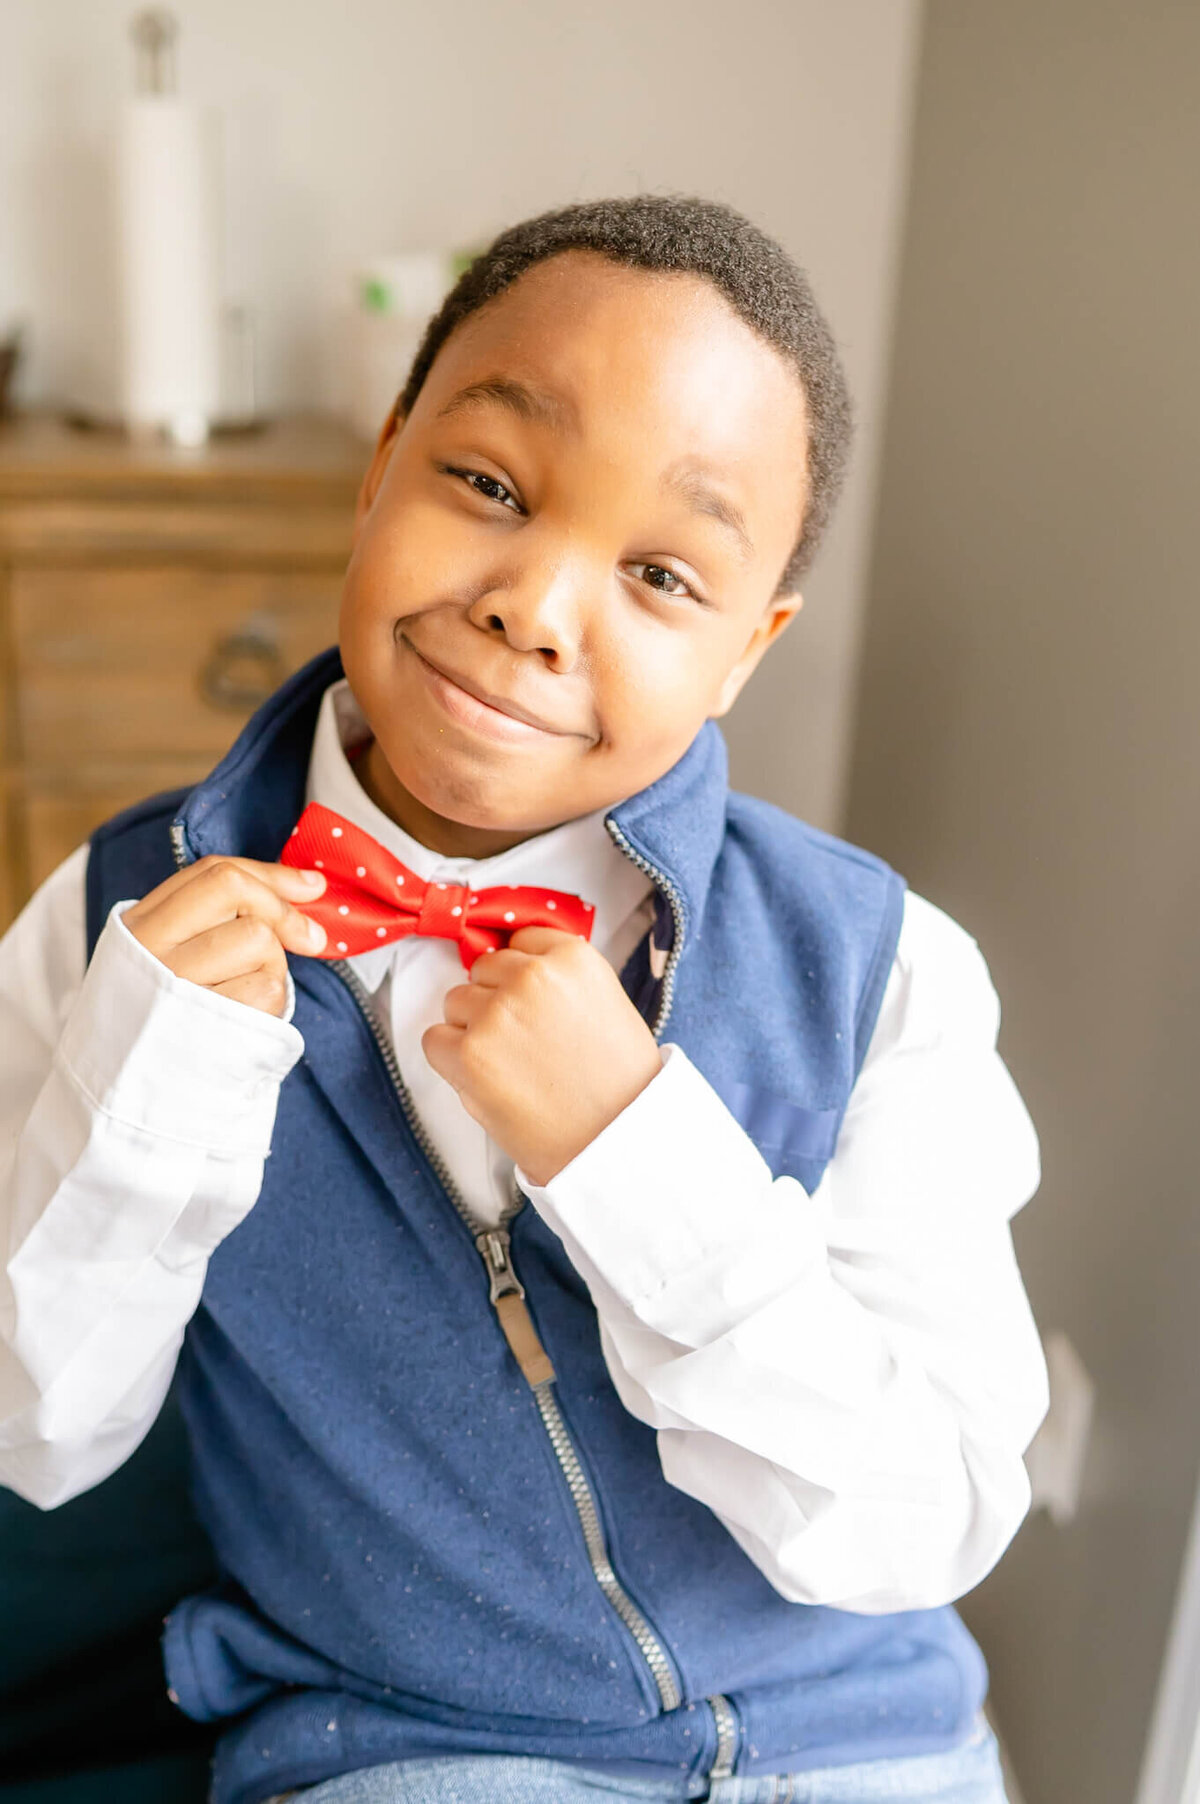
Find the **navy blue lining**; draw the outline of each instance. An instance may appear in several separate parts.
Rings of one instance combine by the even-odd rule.
[[[815,1110],[799,1106],[770,1091],[740,1082],[729,1082],[722,1087],[722,1099],[743,1128],[764,1153],[777,1151],[787,1159],[815,1159],[826,1161],[832,1156],[842,1113],[838,1108]]]
[[[121,849],[122,878],[130,886],[120,894],[143,896],[170,874],[174,867],[168,828],[192,790],[181,788],[155,795],[123,811],[97,830],[90,843],[85,885],[86,909],[87,955],[89,962],[112,905],[106,854],[107,842],[161,816],[162,822],[162,843],[148,848],[140,835],[132,842],[138,867],[135,877],[131,869],[130,851],[123,842]]]
[[[895,872],[887,870],[884,907],[875,953],[856,1011],[855,1026],[855,1055],[854,1078],[859,1075],[873,1034],[894,960],[902,924],[907,885]]]

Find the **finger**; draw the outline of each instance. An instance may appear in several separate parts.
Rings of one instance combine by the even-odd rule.
[[[327,882],[325,872],[315,869],[247,859],[235,859],[235,863],[253,877],[270,888],[285,901],[305,905],[324,892]]]
[[[520,952],[510,947],[481,955],[473,962],[468,974],[468,983],[493,988],[503,987],[527,967],[530,961],[529,954]]]
[[[276,931],[283,950],[307,956],[317,956],[323,951],[327,943],[327,933],[323,925],[290,907]]]
[[[147,916],[132,920],[133,910],[127,911],[124,922],[156,957],[171,965],[176,949],[221,925],[243,919],[263,922],[284,950],[314,957],[324,950],[327,940],[326,929],[273,895],[271,891],[248,878],[246,888],[224,889],[216,893],[208,886],[193,895],[172,897]]]
[[[323,872],[235,857],[209,856],[185,866],[145,895],[136,906],[140,909],[149,909],[168,896],[212,871],[215,865],[235,866],[266,884],[285,900],[303,904],[322,894],[326,886],[326,878]]]
[[[286,958],[272,927],[254,916],[243,916],[198,935],[174,949],[166,962],[177,975],[204,987],[212,987],[260,970],[272,971],[280,975],[286,971]]]
[[[528,955],[541,956],[553,952],[573,943],[586,944],[582,936],[565,930],[540,926],[529,926],[518,929],[510,938],[509,948]]]
[[[261,970],[237,977],[211,987],[215,993],[280,1018],[285,1011],[287,1002],[286,977]]]
[[[165,893],[152,908],[144,902],[127,911],[125,919],[131,930],[160,959],[188,940],[224,922],[248,914],[269,924],[286,949],[311,954],[325,945],[324,931],[294,909],[278,892],[277,888],[246,867],[249,861],[214,860],[190,882]]]
[[[466,1028],[474,1025],[491,1005],[491,1000],[485,988],[467,984],[456,986],[448,991],[444,997],[443,1010],[446,1023],[459,1028]]]
[[[423,1053],[432,1069],[460,1092],[464,1082],[464,1074],[462,1066],[462,1048],[466,1030],[446,1024],[437,1024],[424,1031],[421,1042]]]

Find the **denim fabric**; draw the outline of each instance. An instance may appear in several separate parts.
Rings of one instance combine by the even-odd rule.
[[[535,1759],[477,1756],[401,1762],[350,1773],[301,1792],[283,1795],[303,1804],[605,1804],[605,1800],[639,1801],[643,1804],[684,1804],[688,1800],[708,1799],[711,1804],[1006,1804],[996,1742],[990,1729],[982,1720],[970,1742],[938,1755],[876,1761],[797,1774],[716,1780],[708,1790],[704,1781],[618,1777],[561,1763]]]

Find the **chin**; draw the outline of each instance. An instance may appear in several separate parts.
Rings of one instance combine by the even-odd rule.
[[[424,807],[444,819],[465,827],[506,832],[536,831],[564,817],[531,797],[514,794],[511,785],[499,778],[495,772],[466,764],[450,771],[442,760],[432,769],[421,759],[407,759],[393,764],[389,756],[390,767],[409,794]]]

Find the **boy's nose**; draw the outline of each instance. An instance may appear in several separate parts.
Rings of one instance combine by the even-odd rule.
[[[582,572],[564,563],[541,563],[507,571],[474,601],[467,613],[474,624],[489,633],[502,635],[514,650],[537,653],[550,668],[561,674],[571,670],[579,655],[582,631],[582,594],[586,586]]]

